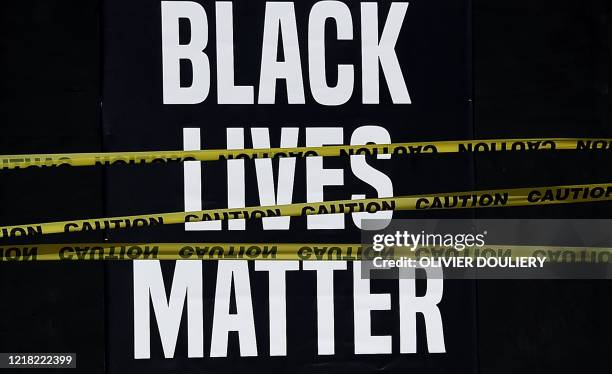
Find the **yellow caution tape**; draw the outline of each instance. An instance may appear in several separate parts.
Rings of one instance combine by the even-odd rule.
[[[69,244],[33,244],[0,246],[0,261],[55,261],[126,260],[300,260],[304,261],[315,260],[319,261],[338,260],[352,261],[361,260],[369,260],[379,257],[387,259],[414,258],[491,257],[508,258],[531,257],[545,257],[547,262],[556,263],[612,263],[612,248],[547,246],[489,245],[481,247],[466,247],[463,251],[445,247],[421,247],[414,251],[404,247],[390,247],[378,252],[370,246],[359,244],[319,243],[76,243]]]
[[[143,164],[194,161],[211,161],[235,159],[249,159],[290,157],[299,158],[317,156],[377,155],[381,154],[402,155],[411,155],[441,153],[475,153],[512,151],[521,152],[565,150],[583,150],[600,151],[612,149],[612,139],[544,138],[526,138],[523,139],[463,140],[359,145],[342,145],[334,146],[231,150],[222,149],[187,151],[154,151],[132,152],[88,153],[54,154],[29,154],[0,156],[0,169],[10,169],[34,167],[84,166],[127,164]]]
[[[10,238],[50,234],[152,226],[190,222],[238,219],[257,219],[265,217],[290,216],[301,216],[322,214],[366,212],[371,213],[390,210],[426,210],[505,207],[510,206],[524,206],[591,202],[612,200],[612,183],[575,185],[543,187],[504,189],[480,191],[440,193],[398,197],[302,203],[283,205],[207,210],[190,212],[177,212],[76,220],[0,227],[0,238]]]

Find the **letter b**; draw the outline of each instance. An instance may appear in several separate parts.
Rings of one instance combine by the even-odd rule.
[[[206,12],[200,4],[189,1],[161,1],[162,34],[163,95],[163,104],[196,104],[205,100],[208,95],[210,87],[210,65],[208,57],[203,51],[208,41],[208,24]],[[182,87],[180,80],[180,60],[189,60],[192,66],[193,76],[191,87]],[[181,18],[188,20],[191,28],[191,39],[188,44],[179,44],[179,22]]]

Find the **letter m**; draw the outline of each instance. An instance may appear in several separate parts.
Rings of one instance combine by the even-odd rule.
[[[139,359],[150,359],[150,316],[150,305],[152,304],[156,319],[165,358],[173,358],[185,302],[187,298],[188,357],[203,357],[203,348],[202,261],[176,261],[170,296],[166,296],[160,263],[155,260],[140,260],[134,261],[133,270],[134,292],[134,358]]]

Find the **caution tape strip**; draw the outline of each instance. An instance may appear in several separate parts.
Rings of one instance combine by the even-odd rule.
[[[612,139],[576,138],[523,138],[519,139],[463,140],[360,145],[343,145],[333,146],[230,150],[222,149],[183,151],[154,151],[132,152],[88,153],[53,154],[29,154],[0,156],[0,169],[13,169],[33,167],[90,166],[125,164],[143,164],[194,161],[212,161],[236,159],[280,158],[287,157],[300,158],[318,156],[326,157],[360,155],[411,155],[441,153],[473,153],[513,151],[521,152],[565,150],[576,150],[595,151],[612,150]]]
[[[546,187],[523,188],[429,194],[398,197],[302,203],[282,205],[206,210],[190,212],[177,212],[76,220],[0,227],[0,238],[11,238],[61,233],[143,227],[190,222],[238,219],[258,219],[266,217],[291,216],[302,216],[323,214],[367,212],[372,213],[391,210],[427,210],[506,207],[511,206],[525,206],[591,202],[612,200],[612,183],[573,185]]]
[[[412,258],[416,259],[426,257],[440,258],[463,257],[504,257],[508,258],[531,257],[545,257],[547,262],[554,263],[612,263],[612,248],[547,246],[489,245],[479,247],[467,247],[462,250],[445,247],[421,247],[414,251],[404,247],[390,247],[378,252],[371,247],[363,244],[302,243],[84,243],[72,244],[33,244],[0,246],[0,262],[33,261],[159,260],[278,260],[325,261],[342,260],[346,261],[371,260],[378,257],[388,259]]]

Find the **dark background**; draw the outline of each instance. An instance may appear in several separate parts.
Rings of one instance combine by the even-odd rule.
[[[469,1],[465,0],[420,0],[411,2],[395,49],[413,100],[411,105],[394,105],[383,87],[379,105],[362,105],[361,80],[357,78],[352,97],[342,106],[317,105],[308,89],[307,22],[314,0],[294,1],[297,32],[305,83],[305,105],[288,105],[285,84],[278,84],[275,105],[218,105],[216,98],[216,79],[212,78],[210,97],[196,105],[174,105],[162,104],[160,0],[104,0],[102,118],[105,151],[114,151],[181,148],[184,127],[200,128],[203,148],[225,148],[227,127],[268,127],[272,146],[279,144],[281,127],[290,126],[301,130],[297,145],[306,145],[305,127],[341,126],[345,142],[357,127],[367,125],[384,126],[393,140],[463,139],[472,137]],[[229,339],[228,355],[237,359],[187,359],[187,326],[182,324],[173,360],[163,360],[157,329],[152,323],[151,360],[134,360],[132,338],[125,334],[134,330],[133,300],[134,272],[132,262],[106,263],[106,368],[108,373],[166,373],[170,370],[183,373],[242,373],[249,371],[293,374],[319,368],[326,373],[370,373],[377,370],[395,374],[415,370],[421,374],[447,372],[475,373],[476,369],[475,282],[445,281],[441,307],[447,354],[381,355],[354,355],[352,275],[351,270],[335,275],[334,307],[336,315],[336,348],[334,356],[317,356],[316,349],[313,276],[304,271],[287,275],[288,298],[287,357],[268,357],[268,301],[267,276],[254,271],[250,274],[259,358],[238,358],[238,339]],[[128,165],[106,168],[105,216],[171,211],[183,206],[183,164],[173,163],[162,165]],[[110,242],[227,242],[229,237],[233,242],[359,242],[360,232],[351,222],[342,230],[306,230],[306,217],[292,217],[290,230],[262,230],[261,222],[249,222],[245,231],[185,231],[183,224],[133,230],[111,230],[106,235]],[[393,193],[398,196],[437,191],[468,191],[474,189],[473,161],[470,155],[447,155],[443,157],[398,158],[367,161],[394,180]],[[266,3],[261,0],[237,0],[233,2],[235,70],[237,84],[256,83],[260,72],[261,51]],[[336,63],[353,63],[356,77],[361,75],[361,48],[356,31],[353,41],[337,41],[329,23],[326,38],[326,75],[331,83],[337,79]],[[223,162],[202,163],[202,201],[206,209],[227,207],[227,165]],[[344,185],[325,187],[325,199],[344,199],[357,192],[373,195],[373,188],[351,174],[348,157],[325,158],[324,167],[345,170]],[[374,313],[373,334],[392,334],[392,345],[399,347],[397,332],[398,308]],[[209,16],[209,42],[206,48],[213,73],[219,61],[214,57],[217,48],[215,6],[212,1],[199,1]],[[247,207],[260,205],[253,162],[245,162],[245,198]],[[306,160],[296,160],[293,201],[306,201]],[[394,212],[394,218],[424,216],[473,217],[471,210],[429,212]],[[211,336],[214,293],[204,290],[204,336]],[[398,295],[396,280],[374,282],[375,291]],[[203,265],[204,285],[215,279],[217,264],[207,260]],[[360,17],[359,1],[346,2],[355,24]],[[378,1],[380,23],[384,22],[391,0]],[[162,273],[171,280],[176,261],[161,263]],[[184,25],[178,39],[189,40],[189,26]],[[192,81],[188,67],[182,73],[185,85]],[[252,147],[251,135],[245,136],[245,147]]]
[[[609,87],[611,31],[609,2],[598,0],[581,3],[566,0],[529,2],[474,0],[473,9],[474,136],[479,137],[611,136]],[[0,14],[0,117],[3,121],[0,142],[1,154],[48,152],[80,152],[101,150],[101,6],[97,1],[45,1],[5,3]],[[609,281],[479,281],[478,286],[478,360],[481,373],[542,372],[574,372],[606,373],[610,371],[612,288]],[[0,264],[0,352],[77,352],[78,372],[103,372],[105,363],[104,263],[42,263]],[[0,225],[100,216],[104,215],[103,172],[95,168],[76,168],[64,170],[3,171],[0,177]],[[529,156],[490,155],[476,158],[476,187],[480,189],[508,186],[610,182],[609,159],[586,155],[550,154],[533,163]],[[477,212],[481,217],[612,217],[611,203],[502,209]],[[51,240],[61,242],[62,238],[55,235]]]

